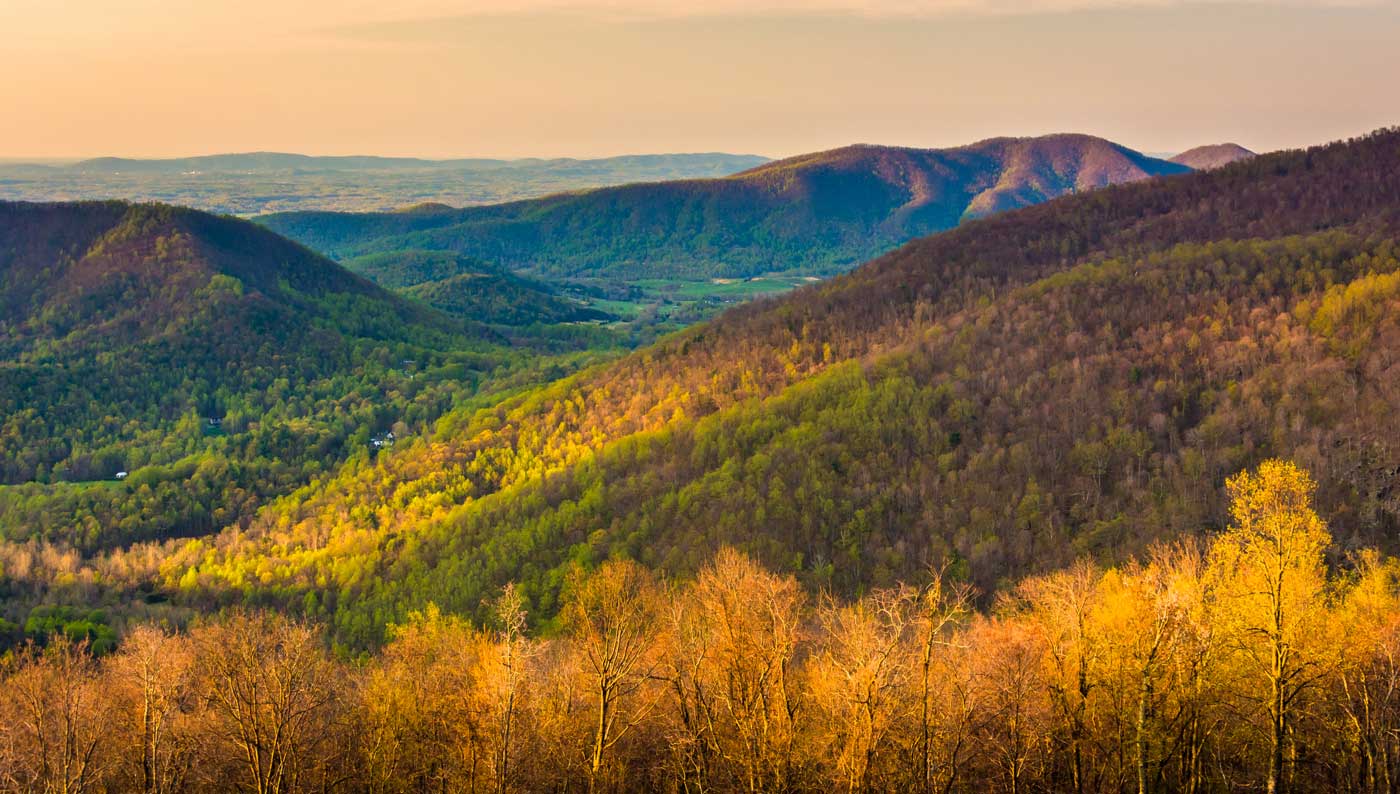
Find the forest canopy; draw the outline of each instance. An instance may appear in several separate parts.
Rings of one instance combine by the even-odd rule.
[[[683,583],[666,580],[622,557],[569,573],[559,622],[534,633],[518,589],[508,584],[493,596],[484,622],[467,621],[430,605],[392,628],[388,644],[371,656],[349,661],[328,653],[317,625],[269,613],[237,610],[176,633],[149,625],[131,629],[115,648],[59,634],[17,650],[0,668],[0,791],[222,791],[233,785],[254,792],[586,791],[949,792],[1319,790],[1374,792],[1390,790],[1400,760],[1400,561],[1363,550],[1330,569],[1323,551],[1334,541],[1313,506],[1314,480],[1292,462],[1269,460],[1227,481],[1231,523],[1217,534],[1154,546],[1143,555],[1106,568],[1084,558],[1064,569],[1020,581],[984,609],[954,566],[935,566],[911,582],[873,588],[855,600],[814,593],[732,549],[723,549]]]

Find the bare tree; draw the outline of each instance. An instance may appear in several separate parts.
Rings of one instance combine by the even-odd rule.
[[[496,628],[495,639],[500,670],[496,707],[499,730],[496,753],[496,794],[504,794],[509,784],[512,741],[517,715],[519,691],[526,675],[530,658],[534,655],[532,646],[526,635],[527,617],[524,600],[514,584],[507,584],[493,606]]]
[[[957,632],[972,613],[972,587],[966,583],[951,581],[946,565],[932,570],[931,581],[920,590],[918,598],[918,630],[922,637],[922,655],[920,665],[920,728],[918,761],[920,786],[927,794],[937,787],[949,792],[957,782],[960,756],[969,730],[972,710],[965,681],[948,665],[941,665],[944,672],[941,682],[947,689],[943,700],[944,708],[936,710],[934,702],[935,671],[939,666],[938,650],[947,649],[957,642]],[[935,759],[935,722],[943,725],[947,748],[940,765]]]
[[[630,700],[647,684],[655,665],[660,621],[660,597],[657,584],[649,571],[632,561],[609,561],[588,577],[576,573],[564,615],[569,636],[591,681],[596,710],[595,728],[588,768],[589,792],[596,791],[608,751],[650,712],[650,703],[634,709]]]
[[[792,669],[801,631],[804,594],[794,578],[773,575],[734,549],[722,549],[673,606],[672,619],[676,635],[671,676],[687,744],[694,749],[706,783],[724,782],[747,791],[779,792],[790,788],[800,699]]]
[[[0,678],[0,778],[0,790],[65,794],[83,794],[101,789],[103,775],[111,765],[112,706],[102,689],[96,666],[85,645],[58,636],[44,650],[31,645],[18,651],[9,662],[7,674]]]
[[[1088,628],[1089,615],[1096,605],[1097,583],[1101,572],[1088,561],[1080,561],[1067,570],[1025,581],[1019,591],[1030,604],[1029,618],[1037,624],[1045,641],[1051,664],[1047,682],[1061,722],[1062,735],[1060,739],[1068,757],[1071,787],[1074,792],[1083,792],[1088,785],[1085,752],[1087,712],[1091,693],[1097,685],[1097,667],[1102,651],[1099,640]]]
[[[129,726],[128,739],[139,741],[140,790],[146,794],[166,794],[183,790],[196,756],[195,734],[190,724],[196,704],[192,657],[187,639],[167,634],[156,627],[142,626],[134,629],[124,638],[120,650],[109,662],[106,672],[121,697],[123,726]]]
[[[241,614],[219,623],[203,626],[192,634],[203,679],[203,691],[212,714],[215,737],[233,750],[240,773],[240,787],[258,794],[281,794],[313,785],[330,789],[347,770],[335,763],[332,727],[336,719],[338,681],[335,666],[328,659],[315,632],[310,627],[278,616]]]
[[[808,665],[808,685],[813,699],[829,722],[830,750],[846,790],[854,793],[871,790],[877,757],[885,745],[886,737],[904,711],[913,709],[913,680],[917,647],[916,630],[918,593],[912,587],[902,586],[874,591],[853,605],[843,605],[828,597],[817,613],[822,630],[817,651]]]

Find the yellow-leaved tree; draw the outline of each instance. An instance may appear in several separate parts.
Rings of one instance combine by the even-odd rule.
[[[1227,480],[1232,524],[1213,545],[1211,567],[1218,582],[1219,621],[1239,677],[1241,699],[1257,704],[1257,712],[1262,718],[1268,756],[1267,790],[1272,794],[1286,790],[1292,777],[1293,755],[1290,736],[1305,696],[1327,671],[1321,638],[1327,618],[1325,551],[1331,540],[1325,524],[1313,510],[1311,501],[1316,485],[1308,473],[1289,461],[1267,460],[1254,471],[1245,471]]]

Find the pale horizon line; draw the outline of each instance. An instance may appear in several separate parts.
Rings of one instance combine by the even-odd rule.
[[[853,141],[824,148],[799,150],[777,155],[756,152],[734,151],[720,149],[700,150],[681,150],[627,151],[611,154],[575,155],[530,155],[466,154],[443,155],[384,153],[355,150],[347,152],[321,152],[299,151],[289,148],[255,148],[206,151],[196,154],[132,155],[128,154],[38,155],[33,156],[0,154],[0,165],[69,165],[91,160],[110,159],[155,162],[212,157],[250,155],[284,155],[317,158],[350,158],[409,159],[440,163],[464,160],[494,160],[504,162],[573,160],[586,162],[627,157],[698,156],[760,157],[773,161],[816,154],[854,146],[932,150],[949,150],[967,147],[998,138],[1031,139],[1065,135],[1083,135],[1099,139],[1151,157],[1175,156],[1198,146],[1238,145],[1258,154],[1267,153],[1235,140],[1208,140],[1180,150],[1154,146],[1138,147],[1104,135],[1082,132],[1062,131],[1039,134],[1010,134],[981,137],[965,143],[946,145],[922,145]],[[1339,138],[1268,151],[1281,151],[1293,148],[1303,148],[1335,142]]]

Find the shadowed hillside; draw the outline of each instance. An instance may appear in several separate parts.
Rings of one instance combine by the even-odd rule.
[[[4,275],[0,304],[4,309],[4,355],[16,356],[42,346],[48,356],[75,347],[121,345],[202,330],[194,321],[203,320],[211,305],[226,301],[252,311],[297,313],[306,324],[318,320],[348,328],[358,325],[369,334],[403,334],[405,322],[448,333],[465,331],[444,317],[417,309],[306,249],[245,222],[167,206],[108,203],[77,204],[0,204],[0,223],[7,246],[0,254],[0,270]],[[360,303],[373,314],[370,318],[340,312],[342,303]],[[247,342],[266,334],[248,328]],[[229,322],[244,322],[241,312],[232,313]],[[383,323],[378,329],[364,323]]]
[[[381,285],[423,302],[450,315],[482,323],[517,326],[539,323],[564,323],[613,319],[610,315],[556,294],[542,283],[520,277],[493,265],[449,252],[435,251],[405,251],[361,257],[346,263],[347,268],[359,273]]]

